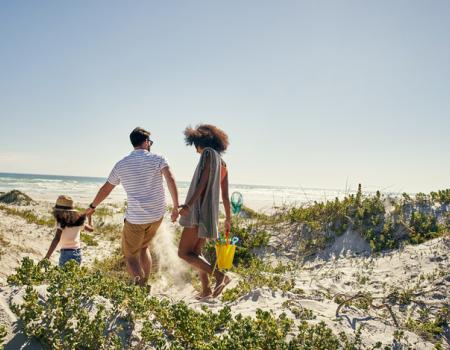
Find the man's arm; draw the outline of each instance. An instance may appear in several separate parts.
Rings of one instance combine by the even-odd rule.
[[[106,182],[100,189],[97,194],[91,205],[86,211],[86,215],[90,216],[94,212],[96,207],[105,199],[106,199],[111,192],[115,187],[115,186],[108,182]]]
[[[165,179],[172,199],[173,205],[172,214],[171,212],[171,217],[172,223],[176,221],[178,217],[178,208],[179,204],[178,197],[178,191],[174,177],[168,166],[164,167],[161,171]]]

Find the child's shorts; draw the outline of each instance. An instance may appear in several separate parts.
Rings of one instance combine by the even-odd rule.
[[[74,260],[79,264],[81,264],[82,257],[81,254],[81,248],[77,248],[79,249],[61,249],[60,251],[59,266],[63,266],[66,262],[70,260]]]

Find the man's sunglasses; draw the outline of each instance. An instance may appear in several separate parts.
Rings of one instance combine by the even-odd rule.
[[[151,146],[152,146],[154,142],[148,138],[146,141],[148,141],[150,145]]]

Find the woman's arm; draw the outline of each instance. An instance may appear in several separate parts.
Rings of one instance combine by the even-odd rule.
[[[200,179],[199,185],[197,186],[196,190],[190,199],[185,205],[181,205],[182,209],[180,211],[180,215],[183,216],[187,215],[189,211],[192,206],[199,198],[206,188],[209,180],[210,166],[211,161],[209,153],[205,155],[206,160],[205,161],[205,162]]]
[[[225,223],[225,230],[228,231],[231,229],[231,212],[229,194],[228,173],[228,171],[221,183],[222,200],[223,202],[224,207],[226,216]]]
[[[45,259],[49,259],[56,248],[60,240],[61,236],[62,230],[58,228],[52,241],[47,253],[45,257]]]

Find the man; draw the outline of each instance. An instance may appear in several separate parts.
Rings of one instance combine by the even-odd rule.
[[[153,142],[150,138],[150,131],[137,127],[130,133],[130,140],[134,148],[130,154],[118,162],[112,170],[106,182],[100,189],[87,211],[88,215],[92,214],[97,206],[108,196],[115,187],[121,183],[127,194],[127,206],[122,236],[122,249],[126,262],[128,271],[133,278],[135,283],[144,286],[148,280],[152,264],[152,259],[148,247],[162,221],[166,208],[162,177],[164,176],[173,202],[171,217],[172,223],[178,219],[178,192],[174,177],[170,171],[168,163],[163,157],[149,152]]]

